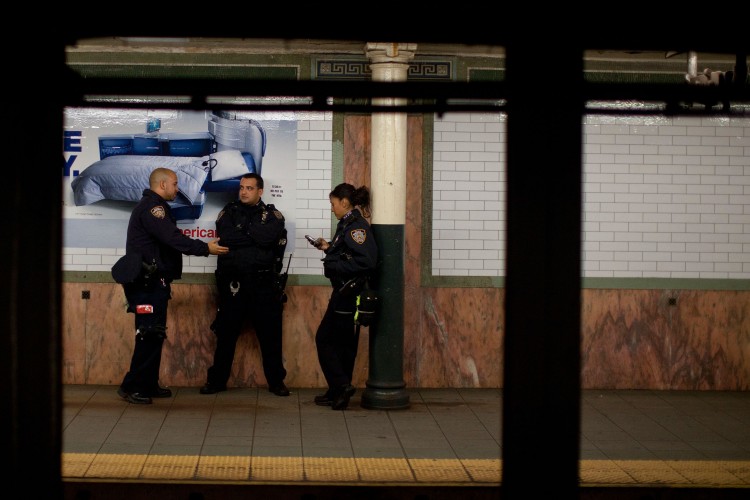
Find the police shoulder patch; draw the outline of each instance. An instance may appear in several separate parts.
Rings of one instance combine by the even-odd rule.
[[[162,219],[165,217],[165,210],[163,206],[159,205],[154,207],[150,210],[150,212],[153,216],[157,218]]]
[[[351,236],[354,241],[359,244],[363,244],[366,241],[367,233],[365,229],[353,229],[350,233]]]
[[[279,211],[278,210],[274,210],[273,212],[277,219],[282,220],[284,220],[283,214]]]

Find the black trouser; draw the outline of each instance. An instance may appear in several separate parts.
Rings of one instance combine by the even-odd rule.
[[[216,346],[214,354],[213,365],[208,369],[207,383],[219,387],[225,387],[230,376],[237,342],[245,319],[249,318],[256,333],[260,346],[264,373],[269,387],[279,385],[284,379],[287,373],[283,365],[282,338],[282,319],[283,305],[279,291],[275,283],[275,273],[262,273],[233,278],[216,272],[219,302],[216,318],[211,327],[216,336]],[[236,293],[232,293],[232,287],[238,287]]]
[[[128,312],[135,313],[135,324],[136,332],[134,349],[129,370],[125,375],[121,384],[122,390],[129,393],[137,392],[147,395],[154,392],[159,386],[159,375],[163,342],[166,338],[166,328],[168,304],[171,297],[171,288],[169,283],[159,280],[154,280],[150,283],[139,282],[123,285],[128,305]],[[152,306],[150,310],[144,307],[137,306]]]
[[[359,342],[359,331],[354,324],[354,314],[356,307],[356,293],[344,297],[335,287],[329,301],[327,309],[319,326],[315,338],[319,362],[330,391],[351,383]]]

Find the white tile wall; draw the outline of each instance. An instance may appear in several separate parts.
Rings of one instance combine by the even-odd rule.
[[[304,239],[304,234],[331,238],[331,213],[328,195],[332,188],[332,154],[333,150],[332,113],[313,114],[297,123],[297,167],[296,234],[295,249],[290,266],[290,274],[322,275],[321,251],[314,248]]]
[[[582,269],[584,277],[601,277],[750,279],[750,119],[682,117],[674,118],[589,116],[584,119],[584,159]],[[502,276],[504,271],[505,117],[499,114],[448,114],[435,118],[433,192],[433,274],[440,276]]]
[[[469,113],[449,113],[440,118],[435,116],[433,157],[432,274],[438,276],[502,276],[504,272],[505,232],[505,165],[506,137],[504,116],[499,114]]]

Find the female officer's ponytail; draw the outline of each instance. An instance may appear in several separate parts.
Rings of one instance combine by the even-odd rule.
[[[370,217],[370,190],[365,186],[361,186],[357,188],[350,184],[346,183],[341,183],[334,188],[329,195],[341,199],[347,199],[352,206],[353,207],[358,206],[360,209],[363,216],[367,218]]]

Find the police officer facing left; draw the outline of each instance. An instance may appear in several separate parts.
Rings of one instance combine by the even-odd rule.
[[[211,327],[216,337],[213,365],[208,370],[206,383],[200,390],[200,394],[212,394],[226,390],[235,353],[236,344],[246,318],[250,318],[260,345],[263,367],[269,391],[278,396],[289,396],[290,392],[283,381],[287,373],[283,365],[282,340],[282,326],[283,294],[279,281],[287,235],[284,217],[272,204],[265,204],[261,198],[264,186],[263,178],[254,172],[241,177],[238,199],[227,204],[216,218],[216,231],[222,242],[230,248],[230,253],[220,256],[217,261],[216,280],[219,297],[216,317]]]
[[[145,189],[141,199],[132,212],[127,229],[126,255],[137,264],[134,278],[122,281],[128,305],[127,311],[135,314],[136,339],[130,366],[118,390],[118,394],[129,402],[136,404],[152,404],[152,397],[164,398],[172,396],[171,390],[159,386],[159,374],[163,342],[166,338],[168,301],[171,297],[171,281],[182,278],[182,254],[201,256],[228,254],[229,248],[218,244],[218,239],[206,242],[186,236],[178,228],[167,201],[175,200],[178,190],[178,180],[175,172],[166,168],[157,168],[150,174],[149,189]]]

